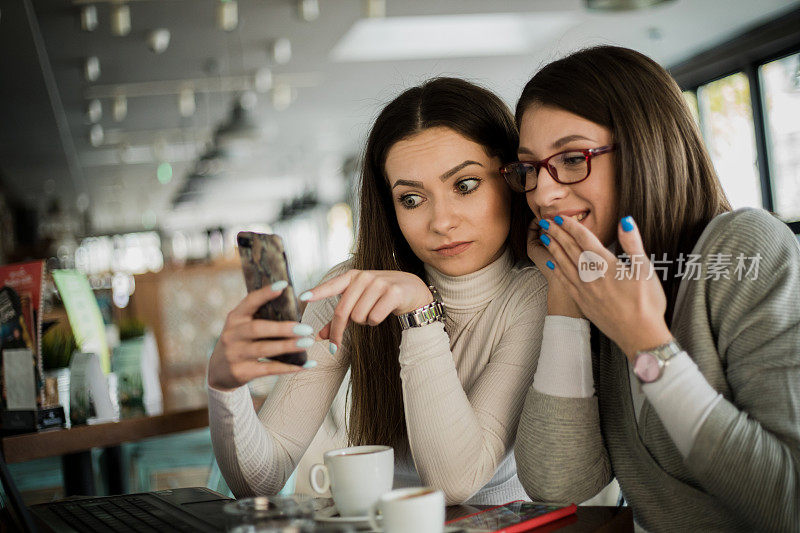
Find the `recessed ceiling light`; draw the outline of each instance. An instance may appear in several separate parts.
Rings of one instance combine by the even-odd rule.
[[[581,14],[573,12],[542,12],[538,13],[510,13],[374,18],[358,20],[348,32],[331,51],[333,61],[370,61],[459,57],[475,57],[521,55],[527,54],[548,43],[568,29],[581,22]]]

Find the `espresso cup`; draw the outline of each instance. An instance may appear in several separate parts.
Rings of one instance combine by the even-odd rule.
[[[384,494],[392,490],[394,471],[394,458],[393,449],[388,446],[370,445],[372,446],[359,446],[327,451],[323,456],[324,464],[314,464],[310,470],[310,484],[317,493],[323,494],[330,489],[336,507],[341,517],[362,517],[368,515],[373,504]],[[318,474],[321,474],[322,482],[317,482]]]
[[[406,533],[410,531],[417,533],[443,533],[445,517],[445,502],[443,493],[435,489],[424,487],[398,489],[385,494],[379,498],[370,511],[370,525],[375,530],[387,533]],[[379,512],[382,517],[380,523],[376,520]]]

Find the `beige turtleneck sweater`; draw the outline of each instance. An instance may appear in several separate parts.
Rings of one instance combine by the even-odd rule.
[[[426,266],[428,281],[438,288],[448,313],[446,330],[441,322],[403,331],[399,356],[408,436],[413,462],[396,458],[395,486],[426,485],[443,490],[448,503],[498,504],[517,499],[528,499],[516,476],[513,446],[525,393],[531,384],[540,350],[546,306],[546,280],[530,263],[514,265],[508,250],[498,260],[472,274],[452,278]],[[311,444],[317,455],[326,449],[347,446],[345,423],[348,406],[345,402],[347,366],[341,363],[347,352],[346,342],[335,356],[328,353],[326,340],[311,347],[307,355],[318,363],[318,367],[280,378],[258,415],[254,412],[246,386],[227,393],[209,388],[209,412],[212,443],[222,473],[236,496],[278,493]],[[302,321],[319,330],[332,318],[337,298],[309,304]],[[342,264],[331,272],[340,272],[347,266]],[[308,473],[300,470],[298,477],[303,479]]]

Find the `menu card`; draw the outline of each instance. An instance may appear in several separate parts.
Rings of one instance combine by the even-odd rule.
[[[101,370],[107,374],[110,370],[110,352],[106,338],[105,327],[99,306],[86,276],[82,273],[74,270],[53,270],[53,277],[66,310],[73,333],[78,345],[83,352],[99,354]]]

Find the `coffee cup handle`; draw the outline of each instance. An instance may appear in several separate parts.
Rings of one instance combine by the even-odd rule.
[[[309,474],[310,478],[309,480],[313,490],[319,494],[324,494],[330,489],[330,481],[327,467],[323,464],[315,464],[311,468]],[[320,485],[317,481],[317,473],[322,472],[322,482]]]
[[[380,500],[372,505],[368,516],[370,525],[373,531],[383,531],[377,520],[377,515],[379,510]]]

